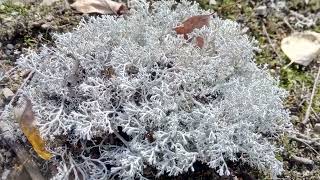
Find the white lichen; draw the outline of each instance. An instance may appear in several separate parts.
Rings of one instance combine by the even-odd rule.
[[[51,144],[51,150],[62,157],[51,161],[59,166],[55,179],[65,179],[69,177],[87,179],[126,178],[130,179],[143,178],[144,169],[147,165],[154,167],[160,176],[165,173],[175,176],[193,169],[193,164],[197,161],[201,161],[217,171],[221,175],[230,173],[226,161],[240,161],[260,170],[270,172],[274,177],[282,172],[282,163],[275,158],[276,148],[267,139],[279,134],[290,124],[288,114],[281,102],[286,95],[285,91],[277,86],[277,82],[263,69],[259,69],[254,62],[254,41],[242,33],[239,25],[234,22],[211,17],[209,26],[196,30],[191,34],[203,36],[206,42],[203,48],[199,48],[193,43],[176,34],[173,29],[191,15],[210,14],[185,1],[178,4],[166,1],[155,2],[150,10],[149,3],[142,0],[135,2],[128,16],[122,17],[104,16],[91,18],[87,21],[82,21],[77,29],[69,33],[56,35],[55,47],[43,47],[40,53],[33,52],[21,58],[18,63],[21,67],[35,71],[33,79],[23,92],[31,99],[41,133]],[[53,143],[63,135],[68,138],[68,143],[80,144],[77,150]],[[122,143],[112,143],[114,138]],[[96,143],[97,137],[104,140]]]

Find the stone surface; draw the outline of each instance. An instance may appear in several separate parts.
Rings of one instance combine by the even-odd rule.
[[[9,99],[13,97],[14,95],[14,93],[8,88],[4,88],[3,90],[2,88],[2,93],[6,99]]]
[[[14,48],[14,45],[12,44],[7,44],[6,48],[11,50],[12,49]]]
[[[267,6],[260,6],[256,8],[256,14],[261,16],[265,16],[263,17],[267,16]]]

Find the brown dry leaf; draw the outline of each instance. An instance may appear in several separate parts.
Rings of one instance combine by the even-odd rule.
[[[204,45],[204,38],[200,36],[197,36],[196,39],[196,43],[198,47],[202,48]]]
[[[209,26],[209,22],[211,14],[208,15],[201,15],[193,16],[181,23],[183,24],[179,26],[174,28],[177,34],[181,34],[185,36],[183,37],[186,39],[188,39],[188,38],[187,34],[192,32],[195,29],[199,29],[205,26]],[[196,42],[199,47],[202,48],[204,44],[204,38],[203,38],[199,36],[197,37],[196,38]]]
[[[21,129],[24,134],[27,138],[28,140],[31,144],[33,148],[40,157],[45,160],[50,160],[53,155],[45,149],[45,141],[41,138],[40,133],[38,129],[35,124],[35,119],[34,114],[32,110],[32,106],[31,102],[27,97],[23,97],[25,100],[15,107],[14,112],[15,117],[19,123]]]
[[[109,0],[75,0],[70,6],[76,10],[82,13],[87,14],[91,13],[106,14],[115,14],[119,15],[124,14],[128,10],[127,6],[123,3],[121,3]]]

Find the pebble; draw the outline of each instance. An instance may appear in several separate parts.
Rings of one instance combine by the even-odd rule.
[[[50,23],[45,23],[41,25],[41,28],[45,30],[50,30],[52,27]]]
[[[313,130],[317,133],[319,133],[320,135],[320,123],[316,123]]]
[[[8,55],[8,56],[12,54],[12,51],[7,49],[6,51],[5,49],[5,54]]]
[[[256,11],[256,14],[264,17],[267,16],[267,6],[263,6],[265,5],[257,7],[255,11]]]
[[[2,88],[2,93],[6,99],[11,99],[14,95],[14,93],[8,88],[4,88],[3,90]]]
[[[54,18],[54,16],[50,15],[49,14],[46,18],[47,21],[52,21]]]
[[[11,49],[9,50],[14,49],[14,45],[12,44],[7,44],[7,47],[6,45],[7,49]]]

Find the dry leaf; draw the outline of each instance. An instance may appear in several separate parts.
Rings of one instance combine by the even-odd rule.
[[[198,47],[202,48],[204,45],[204,38],[199,36],[197,36],[196,39],[196,43]]]
[[[193,16],[184,21],[181,26],[179,26],[173,29],[175,30],[177,34],[186,34],[190,33],[195,29],[199,29],[203,27],[203,26],[207,26],[209,25],[209,21],[211,14],[209,15],[201,15]]]
[[[304,32],[295,33],[285,38],[281,41],[281,47],[282,51],[286,54],[291,61],[302,65],[306,66],[316,57],[320,54],[320,33],[319,33],[308,31]]]
[[[120,15],[125,13],[128,9],[126,5],[125,4],[109,0],[75,0],[70,6],[76,10],[82,13],[89,14],[89,13],[108,14],[115,14]]]
[[[14,112],[15,117],[19,123],[21,129],[25,136],[26,136],[28,140],[31,144],[33,148],[40,157],[45,160],[50,160],[53,155],[45,149],[45,143],[43,139],[41,138],[40,133],[37,127],[36,127],[34,114],[32,110],[32,106],[31,101],[26,97],[22,97],[26,100],[21,102],[20,103],[20,104],[15,107]]]
[[[192,32],[195,29],[199,29],[205,26],[208,26],[209,24],[210,17],[212,14],[208,15],[201,15],[193,16],[181,23],[183,24],[179,26],[174,28],[177,34],[181,34],[185,36],[183,37],[186,39],[188,39],[188,38],[187,34]],[[203,38],[199,36],[197,37],[196,38],[196,42],[199,47],[202,48],[204,44],[204,38]]]

